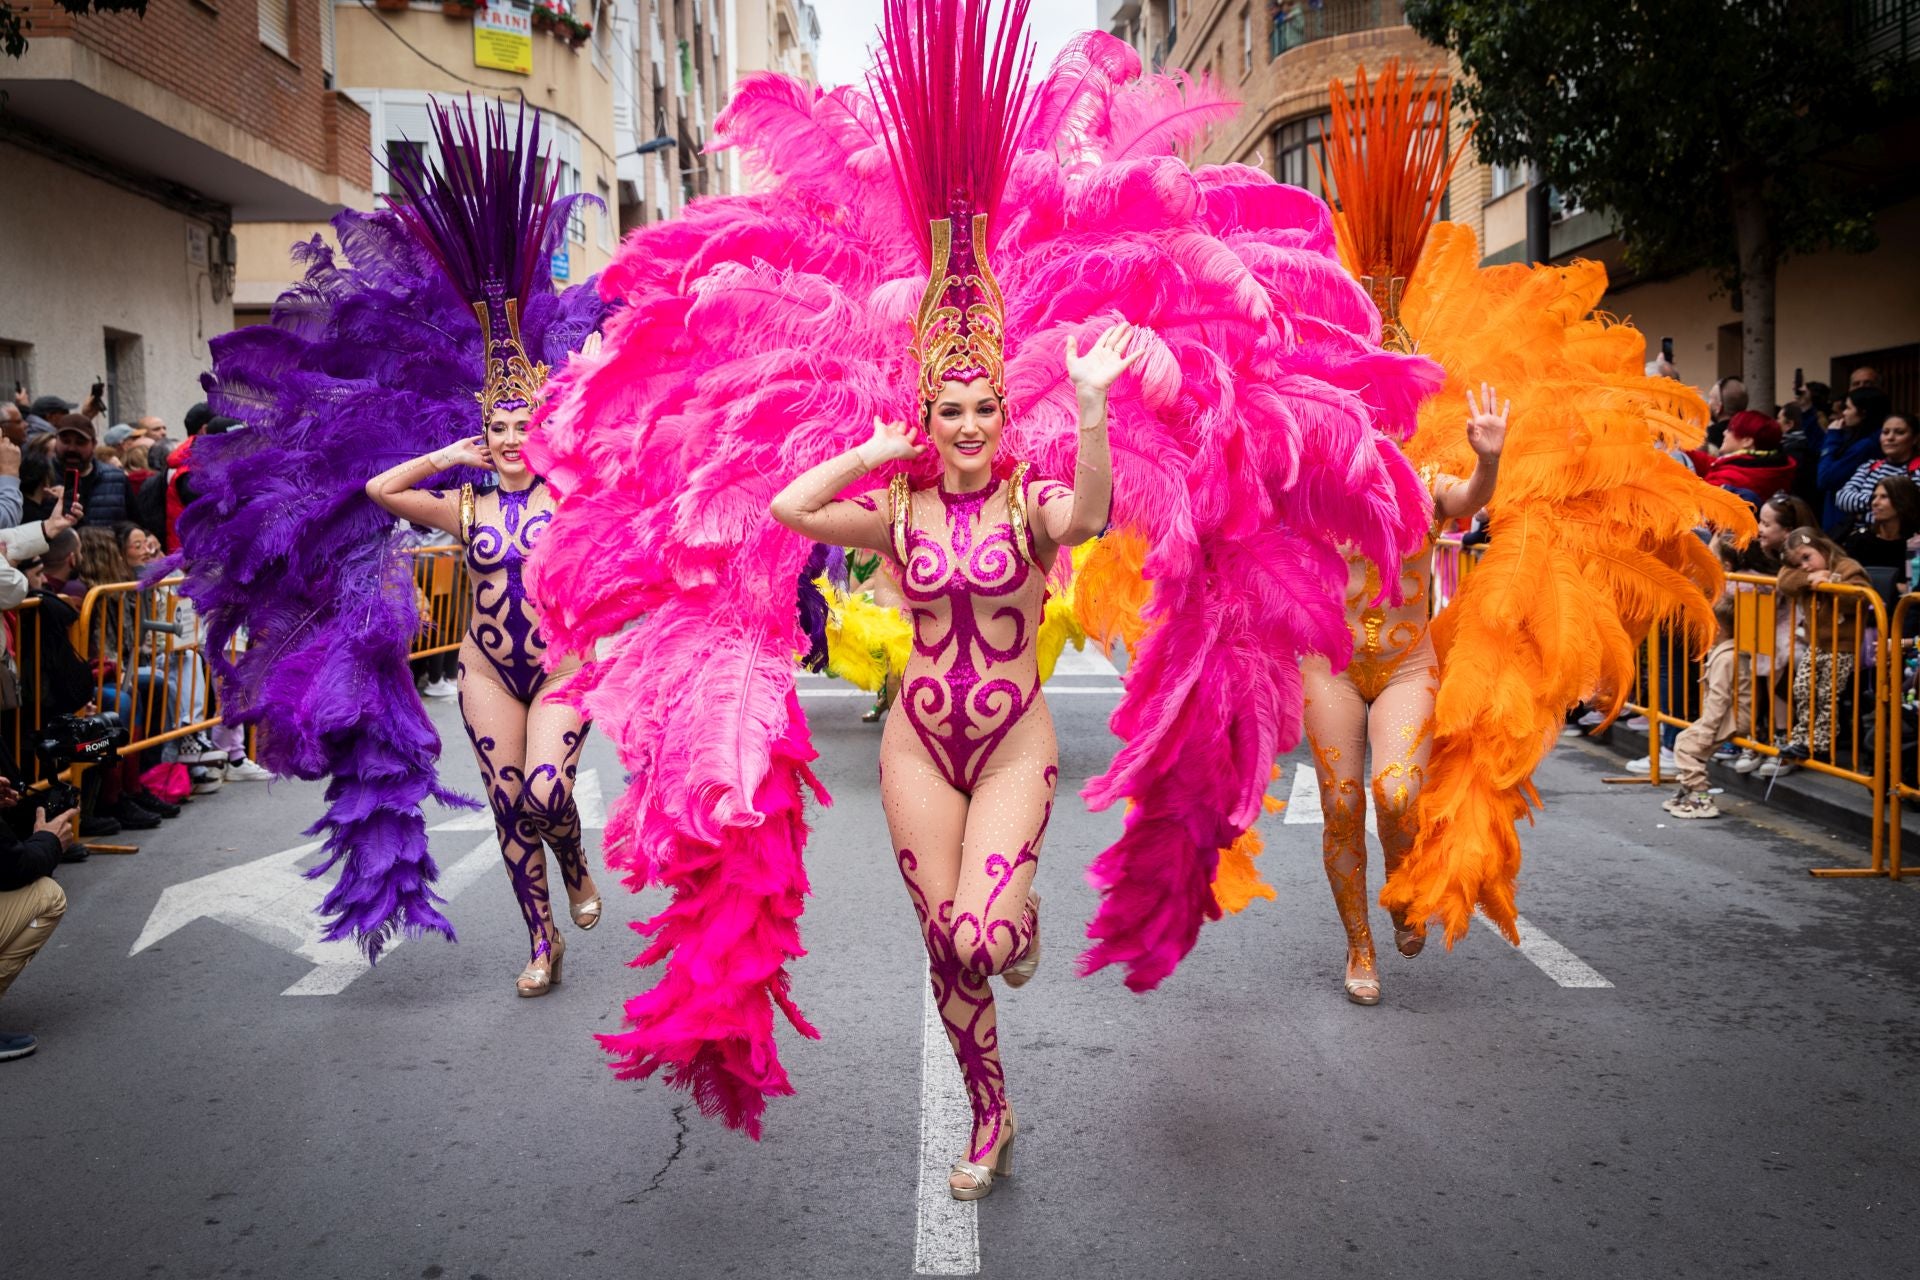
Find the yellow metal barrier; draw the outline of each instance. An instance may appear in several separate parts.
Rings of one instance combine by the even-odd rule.
[[[1893,880],[1902,878],[1902,805],[1907,800],[1920,800],[1920,778],[1909,778],[1903,739],[1906,685],[1904,661],[1907,652],[1915,644],[1906,640],[1910,612],[1920,600],[1920,594],[1907,594],[1901,598],[1894,611],[1889,632],[1883,639],[1882,650],[1885,696],[1881,710],[1881,723],[1885,726],[1889,760],[1888,851],[1888,873]]]
[[[418,547],[408,553],[413,561],[412,572],[421,622],[410,656],[420,658],[453,651],[458,648],[470,622],[472,610],[472,594],[467,582],[463,548],[457,545]]]
[[[1736,592],[1734,627],[1742,729],[1730,741],[1764,756],[1778,756],[1776,742],[1824,720],[1830,729],[1824,749],[1810,740],[1804,768],[1866,787],[1873,811],[1870,867],[1814,868],[1816,876],[1885,876],[1888,762],[1889,630],[1884,601],[1870,588],[1821,584],[1805,599],[1780,599],[1773,577],[1739,573],[1727,575]],[[1698,715],[1698,672],[1682,636],[1658,627],[1648,636],[1629,709],[1648,719],[1649,784],[1660,785],[1661,727],[1685,727]],[[1793,674],[1809,675],[1817,659],[1826,667],[1851,666],[1845,678],[1831,679],[1824,699],[1808,704],[1819,686],[1810,678],[1802,695]]]

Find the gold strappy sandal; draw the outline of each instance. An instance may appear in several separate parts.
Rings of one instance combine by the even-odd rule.
[[[603,900],[597,892],[594,896],[577,905],[569,904],[570,915],[575,926],[582,931],[591,931],[600,921],[603,908]]]
[[[1012,1168],[1012,1155],[1018,1127],[1009,1108],[1007,1134],[991,1166],[969,1161],[955,1161],[951,1167],[952,1173],[972,1178],[972,1186],[963,1187],[949,1186],[951,1197],[957,1201],[976,1201],[991,1193],[995,1177],[1010,1177]]]
[[[525,998],[544,996],[555,985],[561,983],[565,944],[556,929],[552,935],[546,955],[530,961],[517,978],[515,983],[516,995]]]
[[[1347,998],[1353,1003],[1365,1006],[1371,1006],[1379,1004],[1381,1000],[1381,985],[1377,972],[1371,975],[1349,976],[1344,977],[1343,984]]]

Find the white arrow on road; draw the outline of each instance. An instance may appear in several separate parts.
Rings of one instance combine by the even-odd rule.
[[[165,888],[129,955],[136,955],[201,917],[219,920],[252,937],[311,961],[316,967],[282,993],[286,995],[336,995],[372,967],[352,942],[324,942],[318,909],[327,885],[305,877],[298,864],[322,846],[312,842]],[[500,859],[497,844],[491,835],[443,870],[435,889],[448,901],[487,874]],[[604,827],[597,772],[589,769],[581,774],[575,791],[581,802],[583,827]],[[433,830],[472,830],[464,816]],[[492,831],[491,816],[481,812],[481,829]],[[387,956],[405,940],[397,938],[382,954]]]

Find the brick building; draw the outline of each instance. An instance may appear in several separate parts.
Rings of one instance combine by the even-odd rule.
[[[237,229],[266,220],[322,218],[342,205],[370,200],[369,122],[366,112],[333,88],[332,0],[152,0],[148,12],[74,16],[46,0],[26,0],[31,42],[21,59],[0,59],[0,164],[11,194],[0,206],[0,245],[7,284],[0,320],[0,379],[78,400],[97,376],[105,379],[110,416],[121,421],[152,411],[176,424],[200,394],[196,378],[208,364],[207,339],[232,327]]]

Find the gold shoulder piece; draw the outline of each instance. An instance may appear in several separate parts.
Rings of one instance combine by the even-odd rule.
[[[889,481],[888,494],[888,509],[892,543],[897,560],[904,565],[908,557],[907,536],[909,525],[911,494],[910,485],[906,474],[897,474]]]
[[[1015,466],[1009,480],[1008,498],[1010,521],[1015,541],[1021,555],[1036,566],[1038,562],[1029,539],[1027,517],[1024,505],[1024,482],[1030,466],[1030,462],[1022,461]]]
[[[475,516],[475,491],[472,483],[466,483],[461,486],[460,497],[460,530],[462,545],[469,543]]]

